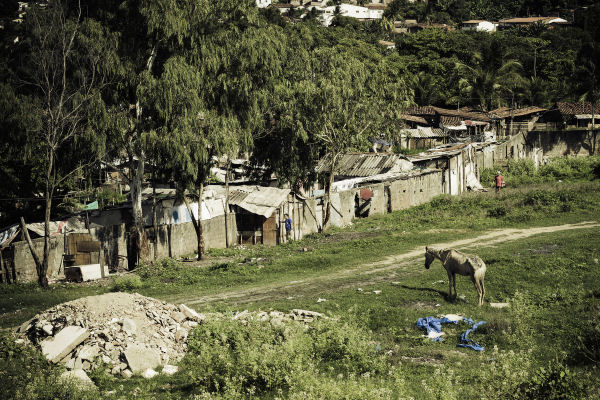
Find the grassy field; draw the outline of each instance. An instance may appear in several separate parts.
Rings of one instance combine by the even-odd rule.
[[[201,268],[167,259],[142,268],[135,274],[98,284],[83,286],[59,284],[44,292],[32,286],[0,287],[0,325],[13,326],[56,303],[111,290],[128,290],[171,301],[197,299],[193,307],[204,312],[311,309],[333,318],[313,324],[309,329],[296,326],[281,328],[257,322],[244,326],[232,321],[210,322],[192,334],[189,354],[181,363],[182,371],[171,378],[116,380],[99,371],[92,375],[100,391],[84,393],[56,384],[52,377],[60,371],[47,367],[35,352],[17,345],[4,333],[0,347],[0,377],[16,398],[250,398],[413,398],[417,399],[490,398],[549,398],[562,399],[597,398],[600,393],[598,366],[600,359],[600,227],[591,227],[512,238],[478,241],[489,232],[599,220],[600,210],[600,183],[560,183],[509,188],[499,196],[490,193],[438,198],[428,204],[412,209],[358,221],[350,228],[334,230],[279,247],[217,250],[209,252],[215,263]],[[476,307],[476,292],[468,278],[457,277],[458,301],[447,301],[447,275],[438,262],[425,271],[422,256],[377,269],[373,263],[431,244],[471,238],[468,251],[476,253],[486,261],[486,306]],[[455,312],[486,323],[469,336],[486,348],[482,353],[455,347],[467,324],[444,325],[445,340],[431,343],[415,325],[418,318]],[[509,302],[509,308],[491,308],[487,302]],[[242,294],[227,298],[223,293]]]

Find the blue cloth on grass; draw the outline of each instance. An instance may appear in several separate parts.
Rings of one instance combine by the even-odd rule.
[[[458,347],[469,348],[476,351],[483,351],[485,347],[481,346],[472,340],[468,338],[469,333],[473,332],[481,325],[486,324],[486,321],[480,321],[474,324],[473,324],[471,328],[461,334],[461,343],[456,346]]]
[[[447,323],[451,323],[458,324],[458,321],[452,320],[445,317],[441,318],[436,318],[429,316],[431,317],[419,318],[416,324],[417,328],[424,328],[428,334],[432,331],[439,333],[442,331],[442,324]],[[472,326],[471,328],[461,334],[461,342],[456,346],[459,347],[469,348],[477,351],[481,351],[485,348],[468,338],[469,333],[474,331],[481,325],[485,324],[487,321],[480,321],[475,323],[471,318],[463,318],[464,322]],[[442,337],[431,338],[432,341],[439,342],[443,341]]]
[[[457,325],[458,321],[454,321],[444,317],[443,318],[427,317],[425,318],[419,318],[417,322],[417,327],[426,329],[427,334],[433,331],[438,333],[442,331],[442,323],[453,323]],[[432,338],[432,341],[440,341],[444,340],[440,337]]]

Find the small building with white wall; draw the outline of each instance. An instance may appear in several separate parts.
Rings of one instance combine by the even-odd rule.
[[[470,20],[466,21],[462,21],[461,30],[471,31],[493,32],[497,30],[497,25],[489,21],[483,20]]]

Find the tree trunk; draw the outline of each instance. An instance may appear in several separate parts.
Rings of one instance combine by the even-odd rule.
[[[42,263],[39,258],[35,250],[27,229],[26,224],[23,217],[20,218],[22,233],[26,240],[31,253],[33,258],[36,265],[36,269],[38,276],[38,281],[42,287],[42,279],[40,279],[40,274],[42,270]],[[47,277],[45,281],[47,287]]]
[[[139,236],[134,242],[137,249],[137,260],[135,261],[136,267],[140,259],[145,260],[148,258],[147,238],[145,234],[142,205],[142,189],[144,170],[144,155],[142,151],[137,160],[131,159],[130,162],[131,169],[130,192],[130,196],[132,204],[133,222],[133,226],[136,228],[130,233]]]
[[[335,173],[335,169],[337,154],[332,155],[331,165],[328,182],[327,188],[327,192],[326,197],[327,203],[325,216],[322,227],[322,230],[325,230],[328,226],[330,221],[331,211],[331,191],[333,184]]]
[[[201,221],[202,200],[203,192],[203,184],[201,184],[198,196],[198,220],[194,217],[192,209],[187,198],[184,193],[183,199],[187,209],[190,214],[197,238],[197,260],[202,260],[204,255],[205,247],[204,239],[203,234],[203,229]]]
[[[225,215],[225,234],[226,248],[229,248],[229,229],[228,225],[229,205],[229,172],[230,164],[229,159],[227,159],[226,170],[225,183],[226,189],[225,210],[224,209]]]
[[[153,257],[155,261],[157,259],[158,247],[158,227],[157,214],[156,191],[156,165],[154,165],[152,171],[152,178],[153,200],[153,207],[152,211],[153,213],[152,217],[153,221],[154,241],[153,246],[154,252]]]
[[[45,207],[44,230],[44,246],[42,260],[40,266],[36,261],[36,266],[38,277],[38,282],[41,287],[44,288],[48,287],[48,281],[47,274],[49,258],[50,244],[50,222],[53,186],[51,182],[54,165],[54,154],[53,150],[49,150],[48,159],[48,165],[46,173],[45,192]],[[32,244],[28,242],[30,245],[30,250],[33,256],[34,250]],[[27,230],[25,228],[26,237],[29,237]]]

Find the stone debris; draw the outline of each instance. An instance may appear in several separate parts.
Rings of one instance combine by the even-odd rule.
[[[89,377],[86,372],[80,369],[76,369],[78,370],[66,371],[60,375],[59,380],[60,382],[65,383],[70,382],[83,389],[95,389],[96,387],[92,380]]]
[[[499,308],[497,309],[505,308],[509,306],[509,303],[490,303],[490,306],[493,308]]]
[[[380,294],[381,294],[382,291],[380,290],[374,290],[373,293],[377,295]]]
[[[150,368],[148,368],[142,373],[142,377],[147,378],[145,379],[150,379],[159,374],[158,373],[158,372]]]
[[[182,307],[137,294],[121,293],[108,293],[102,295],[83,298],[58,305],[38,315],[18,328],[17,332],[25,339],[34,344],[40,345],[46,358],[55,363],[62,362],[68,370],[93,370],[103,363],[113,375],[126,377],[169,363],[175,363],[183,357],[187,348],[187,338],[189,330],[200,323],[205,318],[188,307],[184,307],[192,319],[181,311]],[[172,318],[175,313],[178,319]]]
[[[163,373],[167,375],[172,375],[178,372],[179,368],[179,367],[172,365],[168,365],[168,364],[163,367],[162,372]]]
[[[325,302],[327,300],[323,298],[318,298],[317,301],[317,303]]]
[[[142,372],[148,369],[155,368],[161,364],[161,353],[158,349],[149,348],[143,345],[137,344],[129,344],[123,352],[124,357],[129,367],[134,374]]]
[[[89,331],[85,328],[74,326],[68,326],[61,329],[55,336],[42,341],[41,346],[42,352],[49,361],[56,363],[62,359],[81,343],[89,337]],[[43,328],[41,331],[44,332]]]
[[[162,366],[163,373],[170,375],[177,372],[178,367],[174,366],[185,355],[189,335],[192,329],[208,319],[215,320],[232,319],[246,326],[251,321],[259,321],[278,326],[289,323],[309,323],[318,318],[328,318],[322,314],[307,310],[295,309],[288,313],[269,311],[250,312],[245,310],[234,315],[221,313],[201,314],[183,304],[179,306],[137,294],[121,293],[108,293],[103,295],[86,297],[58,305],[39,314],[19,327],[17,331],[21,340],[40,346],[47,359],[55,363],[61,362],[72,375],[87,376],[86,372],[102,367],[113,375],[127,378],[139,373],[146,377],[153,377]]]

